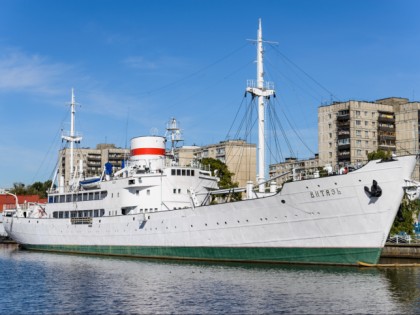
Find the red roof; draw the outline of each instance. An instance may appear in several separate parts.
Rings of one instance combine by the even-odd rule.
[[[22,204],[26,202],[34,202],[43,203],[47,202],[47,198],[41,198],[37,195],[19,195],[18,198],[18,204]],[[15,200],[14,196],[9,195],[5,194],[0,194],[0,212],[1,210],[2,212],[5,207],[5,205],[15,205]]]

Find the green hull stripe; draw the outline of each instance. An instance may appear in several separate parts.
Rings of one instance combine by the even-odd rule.
[[[219,261],[248,262],[294,263],[313,264],[327,264],[350,265],[356,265],[360,262],[375,264],[378,262],[382,248],[283,248],[261,247],[154,247],[132,246],[93,246],[71,245],[31,245],[27,244],[21,246],[26,249],[59,252],[101,255],[134,257],[168,259]]]

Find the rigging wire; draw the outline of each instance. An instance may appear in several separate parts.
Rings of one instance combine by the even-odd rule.
[[[269,108],[271,111],[271,115],[279,127],[283,136],[290,153],[291,153],[292,156],[295,157],[295,153],[294,152],[291,144],[281,123],[274,106],[270,106]]]
[[[280,160],[284,160],[284,156],[282,150],[280,142],[280,138],[278,135],[276,126],[276,122],[273,118],[273,114],[269,114],[268,117],[268,121],[271,127],[272,133],[273,131],[273,135],[270,139],[270,141],[272,137],[274,141],[275,148],[277,152],[273,152],[272,146],[267,146],[268,149],[270,153],[270,159],[273,158],[277,163],[280,156]],[[268,110],[272,113],[274,109],[273,108],[272,106],[268,106]],[[284,130],[282,130],[282,126],[281,128],[283,135],[283,139],[287,139],[284,133]],[[294,154],[292,152],[290,146],[289,148],[290,154]]]
[[[60,128],[63,126],[64,122],[68,117],[69,115],[69,111],[66,111],[60,123],[60,127],[53,138],[52,142],[51,142],[49,147],[45,154],[43,159],[40,165],[34,175],[32,179],[32,182],[34,182],[47,160],[51,155],[52,150],[54,145],[56,145],[58,137],[59,138],[60,138],[62,130],[64,129]],[[56,167],[58,163],[58,161],[52,172],[54,173]],[[51,174],[49,178],[52,178]]]
[[[339,97],[338,97],[333,93],[316,80],[305,71],[301,68],[295,63],[282,53],[281,53],[279,49],[273,46],[273,49],[289,63],[292,65],[301,72],[313,82],[317,85],[322,89],[328,93],[331,97],[337,99],[335,100],[339,100]]]
[[[252,143],[250,139],[253,126],[256,122],[255,119],[253,123],[253,114],[255,106],[255,102],[253,98],[245,108],[245,112],[233,137],[233,139],[243,139],[248,144]],[[251,172],[250,167],[250,163],[248,163],[248,155],[245,155],[245,151],[249,146],[240,146],[239,152],[235,152],[235,157],[233,157],[233,154],[230,154],[232,150],[237,150],[232,146],[228,146],[228,150],[225,156],[234,158],[242,162],[235,164],[235,169],[231,171],[235,174],[239,176],[240,168],[244,162],[248,166],[246,172],[247,179],[251,179],[250,176]],[[237,119],[239,113],[243,106],[242,106],[246,97],[246,93],[241,102],[241,105],[236,114],[233,122],[227,134],[226,139],[230,139],[230,133]],[[244,155],[247,160],[243,162]],[[226,160],[226,163],[229,163],[229,160]]]
[[[150,90],[139,93],[139,95],[149,95],[162,90],[165,89],[173,87],[197,75],[206,70],[223,61],[231,56],[241,50],[249,44],[247,43],[235,49],[229,53],[222,57],[218,59],[214,62],[208,65],[203,67],[198,70],[191,73],[178,80],[176,80],[161,86],[154,89],[150,89]]]
[[[284,111],[282,111],[285,118],[289,125],[290,125],[291,129],[295,134],[300,141],[305,147],[307,150],[313,154],[315,154],[315,153],[306,143],[302,138],[300,134],[298,133],[297,129],[293,126],[288,117]]]

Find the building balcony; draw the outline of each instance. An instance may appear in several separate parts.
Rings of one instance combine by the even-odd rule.
[[[338,129],[337,130],[337,134],[340,135],[350,135],[350,129],[348,128],[340,128]]]
[[[350,114],[345,114],[341,115],[337,115],[337,121],[348,121],[350,118]]]
[[[338,133],[338,137],[337,137],[339,140],[344,139],[349,139],[349,133]]]
[[[99,166],[99,167],[101,166],[101,162],[89,162],[89,161],[86,163],[88,167],[95,167]]]
[[[395,118],[393,116],[389,115],[379,115],[378,118],[378,122],[383,123],[393,123],[395,122]]]
[[[338,150],[339,152],[345,150],[349,150],[350,148],[350,144],[338,144]]]
[[[382,134],[378,135],[378,140],[382,142],[389,141],[393,143],[395,143],[396,137],[395,135],[385,135],[387,134],[383,135]]]
[[[378,128],[378,130],[383,131],[394,132],[395,130],[394,126],[379,125]]]
[[[339,162],[350,162],[350,153],[347,155],[341,155],[337,156],[338,163]]]
[[[350,126],[350,120],[346,120],[348,121],[337,121],[337,123],[336,124],[338,129],[344,129],[342,128],[348,129]]]
[[[101,160],[101,156],[99,155],[88,155],[87,158],[88,162],[90,160],[95,161],[99,161]]]
[[[378,149],[386,151],[395,151],[396,147],[395,144],[379,144],[378,147]]]

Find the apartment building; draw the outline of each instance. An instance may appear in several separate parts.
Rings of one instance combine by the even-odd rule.
[[[84,177],[90,177],[97,176],[102,174],[105,163],[110,162],[113,166],[114,173],[122,168],[123,161],[127,159],[130,154],[130,150],[128,149],[117,148],[114,144],[97,144],[96,149],[88,148],[74,148],[74,167],[77,171],[81,160],[83,164],[83,173]],[[59,163],[59,174],[63,174],[66,185],[67,185],[70,179],[70,148],[60,150],[59,155],[60,162]]]
[[[356,166],[365,164],[368,159],[368,153],[379,150],[388,151],[398,155],[405,154],[416,154],[419,150],[419,122],[420,102],[411,102],[406,98],[391,97],[377,100],[373,102],[359,101],[335,102],[329,105],[318,107],[318,138],[319,160],[320,165],[330,164],[336,169],[341,166],[348,165]],[[418,167],[413,177],[419,179],[419,172]]]
[[[184,146],[175,150],[175,156],[179,164],[185,166],[189,165],[192,161],[204,158],[212,158],[217,159],[225,163],[230,171],[230,172],[234,173],[233,182],[238,182],[240,187],[245,187],[247,181],[251,181],[256,182],[256,145],[248,143],[243,140],[229,140],[225,141],[222,141],[217,144],[214,144],[201,147],[195,146]]]
[[[286,158],[284,162],[269,165],[269,177],[275,179],[278,186],[282,185],[284,182],[289,181],[294,179],[297,180],[311,178],[318,176],[317,174],[319,171],[319,159],[317,153],[313,158],[298,160],[297,158],[291,157]]]

